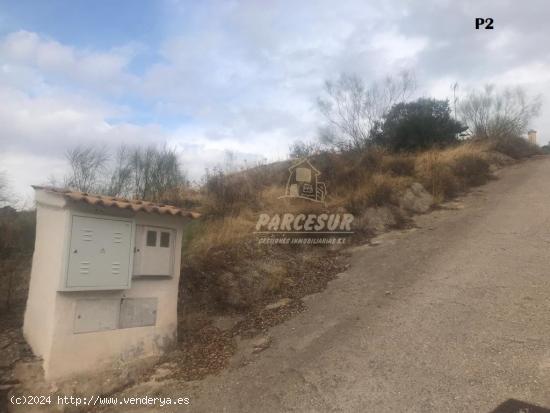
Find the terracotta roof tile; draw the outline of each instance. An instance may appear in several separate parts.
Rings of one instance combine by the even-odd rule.
[[[73,191],[65,189],[43,186],[31,186],[36,190],[42,190],[53,193],[59,194],[72,201],[85,203],[98,206],[113,207],[121,209],[130,209],[135,212],[155,213],[176,216],[181,216],[195,219],[200,217],[199,213],[182,209],[177,207],[140,200],[132,200],[102,195],[90,194],[85,192]]]

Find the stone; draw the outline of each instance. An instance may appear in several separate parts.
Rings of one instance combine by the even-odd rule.
[[[273,310],[278,309],[282,307],[286,306],[292,302],[293,301],[289,298],[283,298],[279,300],[266,306],[265,306],[264,310]]]
[[[156,369],[152,375],[151,378],[152,381],[162,381],[164,380],[174,372],[177,367],[174,363],[164,363],[159,366]]]
[[[424,213],[428,211],[433,204],[434,200],[432,195],[427,192],[423,186],[419,183],[413,183],[402,195],[399,201],[400,207],[410,212],[417,213]]]
[[[272,340],[270,336],[262,336],[257,338],[252,341],[253,353],[258,353],[266,349],[270,346]]]
[[[369,230],[378,233],[383,232],[392,226],[396,225],[396,221],[395,217],[390,208],[386,207],[373,207],[365,209],[366,210],[357,221],[353,224],[356,228]]]

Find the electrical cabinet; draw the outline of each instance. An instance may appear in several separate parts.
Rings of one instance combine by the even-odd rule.
[[[124,289],[129,288],[132,263],[133,231],[133,225],[131,220],[114,218],[106,218],[72,215],[69,245],[67,253],[68,257],[67,270],[65,281],[62,290],[95,290]]]
[[[137,276],[173,276],[176,230],[169,228],[137,225],[136,230],[136,241],[133,270],[133,274]]]

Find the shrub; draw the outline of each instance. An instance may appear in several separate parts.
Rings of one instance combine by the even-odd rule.
[[[34,247],[35,235],[36,211],[15,211],[13,208],[9,207],[0,208],[0,259],[7,259],[19,255],[33,254],[32,253]]]
[[[444,161],[438,151],[432,150],[418,156],[415,165],[415,174],[427,190],[431,192],[437,202],[439,202],[448,197],[455,195],[459,187],[459,183],[449,163]]]
[[[215,169],[214,172],[208,172],[205,185],[206,199],[206,211],[211,214],[220,216],[235,215],[244,207],[256,207],[259,203],[260,198],[263,185],[261,182],[251,170],[232,173],[227,173],[220,169]]]
[[[430,148],[434,146],[445,146],[456,142],[458,134],[464,131],[466,127],[451,117],[448,101],[422,98],[414,102],[400,103],[393,106],[380,123],[376,125],[373,134],[374,142],[393,151],[407,151]]]
[[[36,211],[18,211],[8,206],[0,209],[0,312],[24,305],[27,294],[32,256],[34,246],[35,234]]]
[[[371,207],[382,206],[396,203],[396,195],[401,188],[402,181],[383,174],[375,174],[364,182],[363,185],[356,190],[347,201],[346,205],[349,211],[355,214],[361,214],[366,208]]]
[[[525,139],[521,137],[508,136],[490,140],[490,147],[494,150],[516,159],[524,158],[539,154],[542,152],[537,145],[532,144]]]
[[[194,225],[187,228],[184,237],[184,247],[190,261],[196,264],[215,266],[220,263],[215,263],[212,258],[211,252],[225,250],[229,249],[230,247],[239,248],[239,243],[250,237],[254,229],[254,223],[242,217],[231,217],[219,218],[202,221],[198,221]]]
[[[359,160],[359,164],[362,169],[366,172],[371,174],[380,170],[385,152],[382,148],[378,147],[371,147],[362,153]]]
[[[489,162],[479,154],[473,153],[462,153],[454,158],[452,164],[452,168],[455,175],[461,179],[463,187],[480,185],[486,182],[490,173]]]
[[[382,172],[388,172],[398,176],[410,176],[414,175],[415,167],[415,161],[413,157],[405,155],[389,155],[382,158],[381,168]]]
[[[480,138],[492,138],[505,139],[510,136],[518,136],[527,130],[529,124],[540,112],[542,99],[540,95],[533,97],[529,96],[523,87],[498,89],[493,85],[489,84],[480,90],[473,90],[464,98],[459,106],[459,110],[462,118],[473,135]]]

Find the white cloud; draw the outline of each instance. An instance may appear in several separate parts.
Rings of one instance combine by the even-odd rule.
[[[65,171],[65,163],[63,159],[58,157],[44,156],[26,153],[27,152],[2,152],[0,155],[0,171],[5,171],[7,176],[9,190],[15,194],[15,198],[13,201],[17,207],[25,208],[29,208],[33,206],[32,190],[31,185],[47,184],[50,177],[56,176],[59,177],[63,176]]]
[[[124,88],[135,86],[136,77],[128,73],[126,69],[134,54],[133,48],[129,46],[117,48],[110,51],[98,51],[80,50],[63,44],[33,32],[23,31],[19,31],[8,34],[0,43],[0,61],[7,62],[13,65],[25,65],[46,74],[54,75],[74,81],[79,82],[80,86],[87,85],[103,88],[108,91],[120,93]]]
[[[550,34],[543,22],[544,13],[528,11],[524,6],[509,1],[506,9],[495,1],[485,2],[482,11],[474,0],[459,5],[451,0],[418,2],[404,1],[331,1],[299,2],[284,0],[279,2],[165,2],[169,9],[160,43],[145,45],[152,52],[142,61],[139,74],[132,71],[132,65],[142,50],[140,45],[128,44],[107,49],[83,49],[47,36],[29,31],[16,31],[0,39],[0,163],[10,154],[10,168],[22,168],[23,163],[12,161],[27,156],[46,168],[47,159],[52,159],[52,168],[58,168],[62,154],[67,147],[78,143],[168,143],[180,149],[183,162],[193,179],[200,176],[204,169],[223,162],[227,150],[238,152],[237,159],[257,160],[263,157],[274,160],[284,157],[290,143],[297,139],[315,139],[320,119],[314,103],[325,79],[338,76],[342,72],[356,72],[368,81],[404,68],[415,68],[421,92],[443,98],[451,95],[450,85],[458,80],[462,90],[488,82],[525,84],[531,91],[549,92],[550,55],[543,42]],[[480,33],[473,29],[473,16],[480,12],[495,16],[497,30]],[[537,127],[544,140],[544,130],[550,130],[543,117]],[[545,2],[538,2],[538,9],[549,10]],[[14,176],[25,176],[29,171],[15,172]]]
[[[428,46],[428,39],[424,37],[407,37],[400,34],[394,29],[391,31],[375,34],[371,42],[373,49],[380,52],[383,57],[382,61],[386,64],[395,65],[413,59],[423,50]]]

